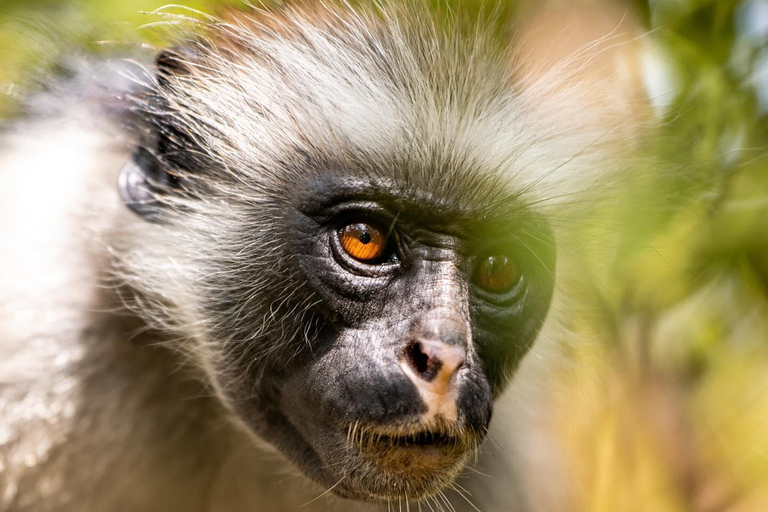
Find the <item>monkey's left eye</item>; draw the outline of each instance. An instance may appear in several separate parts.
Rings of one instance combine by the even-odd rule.
[[[517,264],[511,259],[505,255],[490,255],[479,262],[475,272],[475,280],[480,287],[490,292],[497,293],[501,293],[507,291],[515,285],[521,277],[521,273]]]
[[[367,223],[353,223],[342,228],[339,233],[339,237],[342,248],[347,254],[356,260],[366,263],[375,263],[381,261],[387,252],[387,238],[384,232],[375,226]]]

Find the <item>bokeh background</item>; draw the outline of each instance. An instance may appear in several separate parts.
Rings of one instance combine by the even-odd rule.
[[[571,252],[579,269],[569,281],[571,303],[566,305],[564,354],[546,390],[546,406],[551,413],[543,426],[557,438],[558,465],[568,480],[567,491],[540,486],[541,510],[597,512],[668,511],[715,512],[768,512],[768,159],[768,0],[612,0],[508,1],[498,13],[515,18],[511,30],[531,34],[526,40],[532,56],[568,53],[602,35],[608,57],[612,46],[633,49],[628,74],[642,106],[637,122],[652,125],[641,149],[648,155],[611,193],[623,199],[601,203],[568,220],[572,235],[561,251]],[[113,54],[164,43],[168,26],[158,32],[152,12],[165,4],[157,0],[0,0],[0,119],[19,116],[26,91],[40,87],[54,74],[66,72],[65,62],[77,53]],[[184,0],[185,5],[211,13],[221,2]],[[532,466],[529,482],[533,488],[550,477]],[[464,0],[462,9],[482,8],[480,2]]]

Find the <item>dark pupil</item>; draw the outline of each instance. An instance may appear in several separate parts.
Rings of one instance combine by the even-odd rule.
[[[366,244],[370,242],[371,240],[371,236],[368,232],[364,232],[360,234],[358,239],[361,243]]]
[[[488,272],[491,276],[495,276],[501,271],[504,264],[506,258],[500,257],[502,258],[494,257],[493,256],[488,258]]]

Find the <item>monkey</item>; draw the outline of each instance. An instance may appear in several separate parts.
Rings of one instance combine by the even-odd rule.
[[[557,295],[557,218],[569,210],[568,195],[581,198],[600,177],[606,149],[621,130],[594,133],[571,89],[547,75],[528,83],[513,58],[513,43],[476,20],[444,19],[417,1],[398,4],[291,3],[233,11],[219,18],[205,17],[202,30],[158,53],[146,75],[125,63],[96,63],[46,99],[47,112],[6,123],[0,151],[0,269],[0,511],[168,511],[411,510],[525,510],[526,503],[512,491],[514,450],[495,458],[487,438],[495,406],[542,331]],[[513,421],[504,415],[493,423],[503,432]]]

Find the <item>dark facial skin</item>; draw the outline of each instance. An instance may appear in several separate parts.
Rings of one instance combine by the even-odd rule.
[[[339,175],[309,180],[282,209],[274,231],[283,250],[283,277],[276,276],[276,288],[295,287],[297,291],[275,311],[285,310],[288,323],[296,321],[297,304],[312,303],[299,339],[270,358],[240,357],[230,363],[241,366],[246,378],[231,394],[236,410],[254,430],[273,443],[311,477],[340,496],[378,502],[397,496],[417,498],[433,494],[452,480],[483,439],[491,417],[493,402],[534,340],[547,311],[553,286],[554,254],[550,230],[542,221],[513,204],[487,213],[479,203],[473,208],[450,208],[444,198],[437,200],[425,192],[366,178]],[[439,348],[460,352],[458,368],[450,376],[450,389],[439,403],[446,409],[430,415],[434,404],[424,396],[436,366],[415,371],[427,345],[414,349],[414,340],[429,339]],[[345,252],[341,238],[344,227],[361,223],[377,227],[387,238],[383,257],[371,262],[360,262]],[[504,257],[513,265],[512,285],[499,290],[480,284]]]

